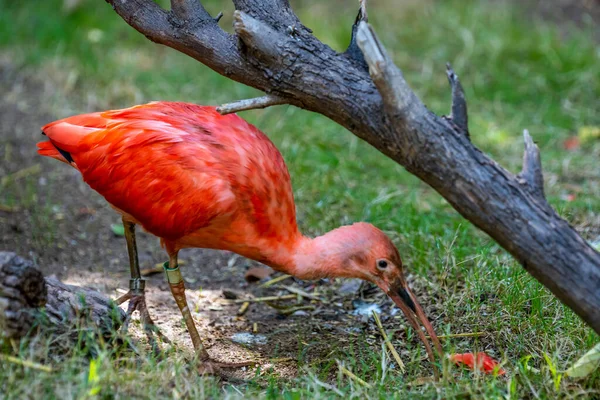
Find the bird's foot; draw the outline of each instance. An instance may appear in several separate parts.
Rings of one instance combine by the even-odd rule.
[[[170,343],[170,341],[159,329],[150,316],[146,303],[144,291],[139,289],[132,289],[124,295],[118,298],[115,302],[119,305],[129,300],[125,321],[121,329],[125,332],[127,331],[130,323],[133,312],[138,311],[140,315],[140,319],[145,333],[152,348],[154,353],[158,355],[160,351],[155,338],[159,338],[163,343]]]
[[[229,375],[224,372],[225,369],[231,369],[247,367],[256,365],[256,361],[250,361],[233,363],[216,361],[209,358],[209,359],[202,361],[198,361],[198,372],[202,375],[208,375],[217,376],[226,379],[232,379]]]

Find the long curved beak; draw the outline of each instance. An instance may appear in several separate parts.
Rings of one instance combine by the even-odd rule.
[[[443,351],[440,343],[430,322],[425,315],[420,305],[411,291],[406,285],[400,284],[392,286],[387,294],[402,311],[410,324],[419,336],[425,347],[429,359],[433,366],[434,372],[437,378],[439,373],[435,365],[435,358],[431,346],[417,321],[419,321],[428,333],[439,356],[442,357]]]

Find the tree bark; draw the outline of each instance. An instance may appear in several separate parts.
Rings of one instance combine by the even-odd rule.
[[[80,329],[84,325],[91,326],[102,334],[108,334],[117,329],[125,319],[125,313],[104,295],[92,289],[63,284],[54,277],[44,278],[43,274],[29,261],[23,259],[10,252],[0,252],[0,338],[17,339],[27,335],[34,328],[36,319],[42,319],[48,322],[55,332],[66,332],[74,328]]]
[[[411,89],[366,21],[365,1],[361,1],[361,9],[352,30],[351,43],[346,53],[337,53],[314,37],[309,29],[303,26],[291,9],[287,0],[235,0],[234,35],[224,32],[197,0],[172,0],[172,11],[164,10],[151,0],[107,0],[126,22],[153,41],[169,46],[196,59],[224,76],[264,91],[274,98],[329,117],[401,165],[439,192],[460,214],[487,233],[518,260],[523,267],[573,310],[600,335],[600,254],[590,247],[566,221],[560,218],[548,204],[544,197],[539,152],[528,133],[524,133],[525,147],[523,171],[516,176],[507,171],[473,145],[469,137],[466,101],[458,76],[448,66],[447,73],[452,91],[451,116],[441,117],[429,111]],[[232,112],[237,110],[229,104],[223,111]]]

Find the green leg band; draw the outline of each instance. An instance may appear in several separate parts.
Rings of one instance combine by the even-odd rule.
[[[163,267],[166,273],[167,279],[170,284],[178,284],[183,281],[183,279],[179,268],[177,265],[174,269],[169,267],[169,263],[168,261],[163,264]]]

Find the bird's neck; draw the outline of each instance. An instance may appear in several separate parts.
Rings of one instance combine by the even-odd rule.
[[[330,277],[352,277],[349,270],[345,267],[348,250],[342,235],[337,229],[315,238],[306,237],[299,233],[297,237],[290,241],[288,246],[278,248],[269,255],[267,264],[280,271],[304,280],[312,280]]]

